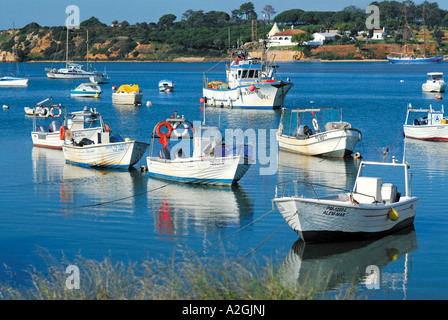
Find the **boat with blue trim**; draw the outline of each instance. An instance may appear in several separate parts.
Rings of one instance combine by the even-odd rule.
[[[102,92],[101,88],[98,84],[94,83],[83,83],[79,85],[79,86],[72,90],[70,92],[71,97],[94,97],[96,98],[100,96]]]
[[[251,109],[277,109],[282,108],[286,95],[293,85],[290,81],[279,80],[277,73],[278,66],[271,61],[267,61],[267,52],[266,42],[262,41],[262,54],[261,59],[250,57],[245,49],[240,49],[234,54],[230,63],[226,65],[226,82],[220,81],[208,81],[204,72],[203,98],[205,106],[225,107]]]

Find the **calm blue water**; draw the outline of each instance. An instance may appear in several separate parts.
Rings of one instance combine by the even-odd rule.
[[[64,256],[72,259],[79,254],[86,258],[102,260],[106,255],[118,260],[142,261],[149,258],[158,258],[168,262],[185,254],[185,250],[196,252],[241,228],[270,211],[275,185],[281,181],[295,178],[351,188],[356,174],[357,161],[332,161],[279,153],[278,172],[272,175],[259,175],[261,164],[253,165],[236,188],[196,187],[155,180],[138,171],[124,172],[85,169],[66,164],[61,151],[33,148],[31,138],[32,118],[24,114],[23,108],[51,96],[56,103],[62,103],[71,111],[76,111],[87,105],[98,110],[111,123],[113,131],[129,137],[148,142],[154,125],[176,111],[191,120],[203,120],[200,103],[203,73],[215,63],[119,63],[95,64],[98,70],[106,68],[112,80],[110,84],[102,85],[103,93],[100,99],[79,99],[69,97],[69,91],[82,81],[47,80],[43,69],[51,64],[31,63],[20,70],[31,76],[28,88],[0,88],[0,105],[9,105],[9,110],[0,109],[0,262],[12,268],[19,284],[27,279],[24,271],[30,264],[46,269],[41,253],[45,250],[58,259]],[[368,265],[377,265],[381,271],[381,285],[379,289],[369,289],[361,282],[357,286],[358,293],[370,299],[448,299],[448,270],[446,257],[448,252],[448,211],[445,203],[448,186],[448,167],[447,144],[407,141],[406,156],[412,171],[412,194],[420,198],[413,230],[374,241],[341,244],[303,245],[296,234],[285,225],[252,254],[251,258],[273,257],[279,271],[287,282],[300,282],[307,277],[319,277],[318,270],[332,274],[329,289],[342,288],[355,277],[358,283]],[[295,85],[288,94],[286,105],[293,107],[322,106],[343,108],[344,119],[363,132],[363,141],[357,148],[366,160],[382,160],[382,147],[390,147],[389,161],[392,155],[402,160],[404,142],[402,132],[407,102],[417,107],[441,107],[444,101],[421,92],[421,84],[425,81],[427,72],[436,71],[448,72],[448,63],[433,66],[391,65],[384,63],[318,63],[312,64],[284,63],[279,65],[282,77],[291,79]],[[277,210],[200,255],[230,265],[251,251],[275,232],[285,222]],[[279,127],[280,111],[251,111],[208,108],[206,112],[207,123],[221,128],[272,129]],[[118,107],[111,104],[111,86],[137,82],[144,91],[143,106]],[[158,92],[157,83],[164,78],[176,80],[176,91],[169,94]],[[224,79],[224,63],[207,73],[209,77]],[[6,279],[6,273],[1,269],[0,280]],[[2,64],[3,71],[11,67]],[[146,164],[144,157],[138,166]],[[152,107],[145,106],[149,99]]]

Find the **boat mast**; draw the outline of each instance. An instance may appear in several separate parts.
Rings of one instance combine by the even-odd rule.
[[[426,58],[426,35],[425,28],[426,30],[425,23],[425,6],[423,6],[423,30],[424,46],[424,54],[423,52],[424,58]]]
[[[87,71],[89,71],[89,65],[88,58],[89,54],[88,43],[88,29],[87,31],[87,37],[86,41],[87,51],[87,55],[86,59],[87,63]]]
[[[405,2],[405,8],[404,6],[405,12],[405,44],[406,56],[408,55],[407,44],[407,7]]]
[[[68,47],[69,33],[69,29],[67,24],[67,28],[66,43],[66,69],[68,66]],[[69,19],[69,15],[68,13],[68,17]]]
[[[16,50],[15,33],[15,26],[13,21],[13,56],[15,67],[14,76],[17,76],[19,70],[18,69],[17,57]]]

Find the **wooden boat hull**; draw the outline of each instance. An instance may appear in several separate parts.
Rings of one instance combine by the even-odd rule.
[[[113,93],[112,96],[112,102],[115,104],[125,104],[130,105],[141,104],[142,102],[142,98],[143,94],[141,93],[133,94],[129,94]]]
[[[361,133],[359,130],[350,128],[350,129],[333,130],[314,134],[307,138],[299,139],[294,136],[289,136],[281,134],[277,135],[280,150],[283,151],[312,156],[318,156],[342,158],[350,156],[354,152],[356,145],[361,140]]]
[[[294,197],[285,197],[283,198],[276,198],[273,200],[282,215],[292,229],[306,242],[321,242],[359,239],[382,235],[394,232],[413,224],[417,206],[417,197],[404,197],[398,202],[390,204],[376,203],[378,204],[353,204],[349,201],[340,201]],[[389,218],[389,211],[393,208],[397,211],[399,216],[397,220],[393,221]]]
[[[121,169],[128,169],[137,163],[142,157],[149,145],[148,143],[140,142],[133,140],[135,141],[129,141],[104,144],[97,144],[82,146],[83,147],[64,144],[62,147],[66,161],[70,163],[82,166]]]
[[[42,132],[36,131],[38,132],[31,132],[31,136],[33,143],[33,147],[39,147],[53,149],[57,149],[61,150],[63,145],[66,141],[60,139],[60,131],[54,132]],[[84,138],[91,140],[93,140],[93,136],[101,132],[103,128],[93,128],[89,129],[76,130],[72,131],[74,141],[78,142]]]
[[[256,90],[250,91],[250,85],[243,85],[234,89],[220,90],[209,88],[203,88],[203,96],[205,99],[205,105],[207,106],[252,109],[278,109],[282,106],[286,95],[293,85],[291,82],[276,81],[278,82],[255,83]]]
[[[404,125],[404,134],[406,138],[410,138],[415,139],[433,141],[448,141],[448,124],[438,124],[436,125]]]
[[[180,158],[173,160],[165,160],[154,157],[147,157],[147,165],[149,175],[160,178],[186,183],[198,184],[229,185],[234,184],[242,178],[249,168],[251,164],[248,160],[241,156],[230,156],[228,157],[214,157],[197,159],[187,158]]]

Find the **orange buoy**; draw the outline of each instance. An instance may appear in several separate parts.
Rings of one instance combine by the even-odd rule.
[[[60,140],[64,140],[65,136],[66,128],[65,126],[61,126],[60,131]]]
[[[165,126],[168,130],[168,134],[166,134],[167,139],[168,138],[170,137],[173,130],[172,126],[167,122],[163,121],[164,122],[160,122],[157,126],[156,131],[158,135],[158,136],[162,136],[160,129]]]

